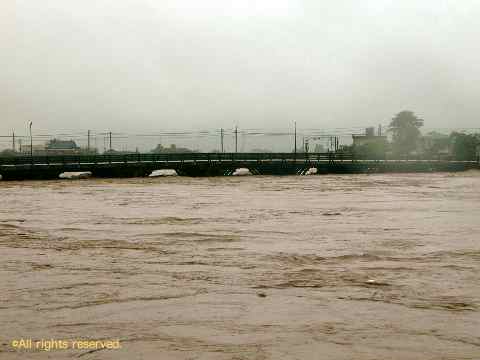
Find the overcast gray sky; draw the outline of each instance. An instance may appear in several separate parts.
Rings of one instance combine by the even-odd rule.
[[[1,0],[0,5],[0,134],[8,134],[14,129],[24,133],[28,121],[32,119],[35,128],[44,131],[95,129],[142,133],[167,129],[231,128],[236,124],[243,128],[287,128],[295,119],[302,128],[332,128],[386,124],[393,115],[403,109],[413,110],[425,120],[428,127],[479,127],[480,53],[478,42],[480,31],[480,2],[476,0],[334,0],[201,0]]]

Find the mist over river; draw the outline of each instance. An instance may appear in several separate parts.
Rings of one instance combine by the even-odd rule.
[[[101,180],[0,182],[0,359],[8,359],[219,359],[356,359],[441,360],[480,359],[480,171],[457,173],[294,176],[277,177],[151,178]],[[19,338],[39,339],[120,339],[121,350],[80,350],[31,351],[12,348],[11,341]]]

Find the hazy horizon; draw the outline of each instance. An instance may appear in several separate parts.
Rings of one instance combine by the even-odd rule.
[[[476,96],[479,92],[480,52],[475,47],[479,30],[480,3],[473,1],[349,1],[321,2],[306,0],[233,1],[207,0],[199,4],[185,0],[141,1],[126,0],[119,3],[103,0],[91,1],[51,0],[32,2],[18,0],[1,2],[0,7],[0,44],[2,48],[0,84],[0,135],[7,135],[14,131],[25,135],[28,122],[33,121],[36,133],[83,132],[87,129],[138,134],[164,131],[170,129],[232,129],[236,124],[240,128],[289,129],[295,120],[302,129],[355,129],[387,123],[399,111],[409,109],[425,120],[425,128],[477,128],[480,106]]]

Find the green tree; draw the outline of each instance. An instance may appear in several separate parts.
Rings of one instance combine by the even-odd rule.
[[[421,138],[424,152],[425,152],[425,155],[432,159],[448,153],[451,143],[451,138],[449,135],[440,133],[435,131],[432,131],[427,134]]]
[[[384,159],[386,155],[387,143],[383,141],[376,141],[378,142],[373,142],[360,145],[354,147],[355,156],[360,159]]]
[[[480,144],[480,134],[468,134],[456,132],[452,132],[450,136],[452,147],[452,151],[453,155],[456,160],[475,160],[477,155],[477,148]]]
[[[197,152],[190,149],[182,147],[177,147],[176,144],[171,144],[170,147],[164,147],[163,145],[159,144],[150,152],[154,153],[188,153]]]
[[[6,149],[2,151],[0,151],[0,156],[9,157],[17,155],[17,154],[14,150],[10,149]]]
[[[395,116],[391,121],[389,126],[389,130],[392,134],[392,144],[394,152],[399,155],[407,155],[417,148],[417,144],[421,134],[419,128],[423,126],[424,121],[416,116],[412,111],[402,111]]]

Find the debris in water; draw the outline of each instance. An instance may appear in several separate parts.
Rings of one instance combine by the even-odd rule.
[[[382,286],[389,286],[389,284],[384,282],[380,282],[374,279],[370,279],[364,282],[369,285]]]
[[[321,214],[324,216],[338,216],[342,214],[339,212],[325,212]]]
[[[235,176],[243,176],[252,175],[252,174],[248,168],[237,168],[233,173],[232,175]]]
[[[309,168],[305,173],[305,175],[313,175],[317,174],[318,170],[317,168],[313,167],[311,168]]]
[[[170,176],[178,176],[177,172],[173,169],[163,169],[159,170],[155,170],[148,176],[151,177]]]
[[[264,293],[262,292],[260,292],[256,294],[258,295],[256,296],[264,298],[268,296]]]
[[[92,173],[89,171],[85,172],[64,172],[59,175],[59,178],[64,179],[85,179],[91,177]]]

